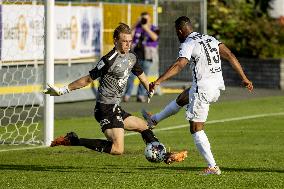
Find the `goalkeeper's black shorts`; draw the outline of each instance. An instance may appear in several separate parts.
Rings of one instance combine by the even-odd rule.
[[[107,129],[116,128],[124,128],[123,120],[132,115],[123,110],[119,105],[113,104],[107,104],[99,103],[97,102],[95,107],[94,114],[94,115],[96,119],[100,124],[102,132],[103,132]]]

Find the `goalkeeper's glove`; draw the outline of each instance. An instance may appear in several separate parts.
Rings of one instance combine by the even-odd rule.
[[[68,93],[71,91],[68,88],[68,86],[65,86],[61,88],[59,88],[50,84],[47,84],[49,87],[44,90],[43,93],[45,94],[49,94],[51,96],[60,96]]]

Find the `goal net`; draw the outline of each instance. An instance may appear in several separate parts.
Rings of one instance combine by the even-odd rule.
[[[43,103],[41,91],[43,80],[44,37],[44,6],[42,1],[34,0],[2,0],[0,6],[0,35],[1,39],[0,44],[0,58],[1,56],[0,66],[0,144],[41,144],[43,135],[40,121],[42,118],[42,112],[41,108]]]

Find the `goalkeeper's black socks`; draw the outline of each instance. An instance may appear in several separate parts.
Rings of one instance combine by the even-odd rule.
[[[152,131],[153,130],[147,129],[143,131],[142,130],[141,135],[143,139],[146,144],[153,142],[159,142],[158,138],[156,138],[156,137]]]
[[[83,146],[90,149],[100,152],[110,153],[111,151],[112,146],[112,142],[110,141],[99,139],[92,139],[80,138],[79,141],[79,145],[82,146]]]
[[[93,139],[79,138],[77,134],[74,132],[70,132],[69,134],[68,132],[64,138],[68,139],[70,142],[72,146],[83,146],[90,149],[100,152],[110,153],[112,146],[112,142],[110,141],[98,139]]]
[[[70,132],[69,134],[68,132],[64,138],[69,140],[72,146],[76,146],[79,145],[79,140],[78,135],[74,132]]]

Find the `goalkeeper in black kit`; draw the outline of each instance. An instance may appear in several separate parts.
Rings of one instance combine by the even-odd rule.
[[[158,140],[151,130],[149,129],[145,121],[126,112],[119,105],[125,89],[128,78],[131,72],[137,76],[147,91],[149,91],[149,82],[138,62],[136,54],[130,50],[132,41],[131,30],[128,25],[121,23],[114,31],[113,37],[115,46],[111,51],[101,58],[94,69],[89,72],[89,74],[77,80],[62,88],[58,88],[50,85],[43,93],[53,96],[58,96],[66,94],[73,90],[79,89],[88,85],[100,77],[99,83],[98,94],[96,100],[95,113],[95,119],[99,122],[102,131],[106,137],[106,140],[98,139],[93,139],[79,138],[76,133],[72,132],[68,133],[65,137],[61,137],[57,138],[52,142],[51,146],[65,145],[66,146],[84,146],[95,151],[108,153],[114,155],[121,155],[124,151],[124,130],[137,132],[141,133],[142,137],[146,144],[154,142],[158,142]],[[183,161],[187,156],[187,151],[178,152],[166,153],[164,161],[168,164]]]

